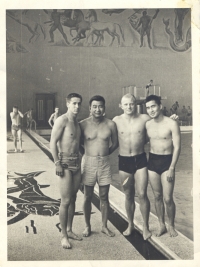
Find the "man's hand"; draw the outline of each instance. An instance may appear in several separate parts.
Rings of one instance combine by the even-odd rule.
[[[63,170],[62,166],[59,164],[57,165],[56,166],[56,175],[62,177],[64,173]]]
[[[180,120],[179,119],[179,116],[175,114],[174,114],[170,116],[170,119],[172,119],[176,121]]]
[[[167,174],[167,180],[168,182],[172,182],[174,180],[175,174],[175,170],[170,168],[167,173],[166,176]]]

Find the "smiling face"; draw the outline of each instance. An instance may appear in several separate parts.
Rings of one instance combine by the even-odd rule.
[[[146,110],[148,114],[151,118],[157,118],[161,113],[162,105],[158,105],[155,100],[152,100],[146,103]]]
[[[71,101],[67,101],[67,105],[68,111],[76,115],[79,113],[81,105],[81,99],[77,97],[73,97],[69,100]]]
[[[125,114],[130,115],[136,113],[137,108],[136,99],[132,96],[126,96],[126,95],[122,98],[121,103],[121,107]]]
[[[96,118],[100,118],[104,115],[105,111],[105,106],[103,102],[101,101],[99,101],[93,100],[90,107],[90,114],[94,117]]]

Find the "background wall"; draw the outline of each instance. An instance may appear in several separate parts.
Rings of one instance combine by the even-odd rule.
[[[152,19],[156,13],[156,9],[146,9],[147,13],[151,18],[151,43],[152,49],[148,48],[147,35],[144,36],[144,45],[140,48],[140,40],[141,32],[135,29],[144,10],[127,9],[120,12],[116,10],[104,11],[96,10],[98,21],[120,24],[124,34],[124,41],[117,25],[116,30],[120,37],[120,47],[116,37],[112,46],[108,46],[112,37],[104,30],[104,41],[99,45],[92,44],[92,39],[82,39],[74,43],[69,33],[70,28],[63,25],[67,21],[74,22],[76,18],[70,9],[61,17],[60,21],[67,38],[71,45],[67,45],[61,33],[57,28],[54,32],[54,43],[49,43],[50,38],[49,33],[50,25],[43,22],[50,20],[51,10],[15,10],[7,11],[7,105],[8,123],[10,123],[9,114],[14,104],[18,105],[21,111],[25,112],[31,107],[35,108],[35,93],[56,93],[56,103],[60,108],[62,113],[66,112],[65,99],[70,92],[80,93],[84,98],[80,119],[84,118],[89,115],[88,108],[89,98],[96,94],[104,96],[106,100],[106,115],[111,118],[120,113],[119,105],[123,86],[135,85],[139,87],[145,87],[151,79],[161,87],[161,95],[167,96],[167,100],[163,100],[163,104],[169,110],[174,102],[178,100],[181,109],[183,105],[192,106],[192,92],[191,47],[189,31],[190,25],[190,10],[160,9],[156,17]],[[163,24],[163,20],[169,19],[169,26]],[[89,10],[81,10],[85,17]],[[59,14],[64,14],[62,10],[58,10]],[[143,96],[145,89],[141,89]],[[182,31],[182,40],[179,38]],[[76,36],[76,30],[72,34]]]

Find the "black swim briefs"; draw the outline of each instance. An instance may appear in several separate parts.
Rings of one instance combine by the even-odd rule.
[[[139,169],[143,169],[141,168],[147,167],[147,161],[146,154],[144,151],[143,153],[138,155],[127,157],[128,156],[123,156],[119,155],[119,170],[132,174],[133,174]]]
[[[162,155],[154,154],[150,152],[149,155],[148,166],[148,170],[155,172],[160,175],[164,172],[168,170],[170,166],[172,159],[172,154],[164,155]]]

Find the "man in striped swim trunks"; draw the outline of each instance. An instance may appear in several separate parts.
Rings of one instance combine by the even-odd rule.
[[[94,187],[97,181],[99,186],[100,208],[102,216],[102,232],[110,237],[114,237],[114,233],[108,229],[107,224],[109,205],[108,194],[111,181],[111,173],[109,159],[109,155],[117,148],[118,144],[117,132],[115,123],[104,116],[105,112],[105,100],[102,96],[98,96],[98,95],[91,98],[89,102],[90,108],[90,117],[80,122],[81,129],[82,133],[82,142],[84,145],[85,154],[83,158],[82,165],[82,181],[84,185],[84,201],[83,208],[85,219],[86,227],[83,233],[83,236],[86,237],[90,236],[91,232],[90,215],[91,217],[91,204]],[[112,144],[109,146],[111,140]]]
[[[71,245],[69,241],[69,238],[77,240],[82,240],[82,238],[75,234],[72,230],[72,226],[75,208],[76,195],[80,185],[81,177],[81,167],[79,155],[80,140],[81,132],[79,124],[77,120],[78,113],[79,113],[82,101],[82,97],[76,93],[72,93],[67,96],[66,103],[68,109],[67,112],[56,119],[51,135],[50,148],[54,159],[56,175],[59,176],[59,186],[61,198],[61,202],[59,210],[59,217],[62,231],[62,235],[61,244],[64,249],[70,249]]]

